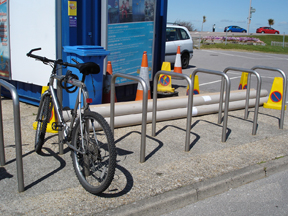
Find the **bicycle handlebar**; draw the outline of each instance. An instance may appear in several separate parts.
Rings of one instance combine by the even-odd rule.
[[[72,64],[67,62],[63,62],[63,60],[61,59],[55,60],[49,59],[45,57],[33,54],[31,53],[35,51],[41,50],[41,48],[34,48],[36,49],[31,49],[26,55],[29,57],[37,59],[41,61],[45,64],[52,62],[54,63],[53,73],[56,73],[56,68],[57,64],[67,67],[67,66],[77,68],[83,75],[82,81],[84,82],[85,78],[86,75],[93,74],[98,74],[100,71],[100,66],[94,62],[79,63],[79,62],[74,59],[71,59],[77,64]]]
[[[63,60],[61,59],[55,60],[49,59],[45,57],[33,54],[32,53],[32,52],[41,50],[41,48],[34,48],[36,49],[31,49],[26,55],[29,57],[37,59],[43,62],[43,63],[47,63],[52,62],[55,64],[59,64],[64,66],[68,66],[78,68],[77,65],[78,64],[80,63],[75,64],[71,64],[67,62],[63,62]]]

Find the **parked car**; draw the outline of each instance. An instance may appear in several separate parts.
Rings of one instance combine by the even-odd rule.
[[[191,36],[187,28],[183,26],[171,24],[167,24],[166,29],[166,43],[165,56],[165,60],[166,62],[175,63],[175,62],[177,51],[178,46],[180,46],[181,54],[181,60],[182,68],[184,69],[188,67],[190,59],[193,57],[193,41]]]
[[[265,34],[263,33],[272,34],[279,34],[279,31],[274,29],[270,27],[259,27],[256,31],[256,33],[262,33]]]
[[[225,31],[230,32],[241,32],[246,33],[247,31],[247,30],[238,26],[228,26],[224,28],[224,32],[227,32]]]

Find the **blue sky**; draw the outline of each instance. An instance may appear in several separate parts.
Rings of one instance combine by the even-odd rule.
[[[225,27],[229,25],[237,25],[243,28],[247,29],[247,20],[249,13],[250,0],[207,0],[203,1],[199,0],[198,1],[192,0],[168,0],[168,9],[167,22],[173,22],[178,20],[191,22],[198,31],[201,31],[203,16],[206,16],[206,21],[203,25],[203,31],[211,31],[214,23],[216,26],[216,32],[223,32]],[[251,33],[255,33],[257,28],[261,26],[268,26],[268,19],[274,19],[274,24],[272,28],[279,30],[282,35],[284,31],[286,36],[288,34],[288,0],[252,0],[251,6],[256,9],[256,13],[252,13],[252,16],[249,31]]]

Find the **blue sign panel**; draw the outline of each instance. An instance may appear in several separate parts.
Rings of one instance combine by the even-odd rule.
[[[112,62],[113,73],[121,73],[138,76],[140,70],[144,50],[147,52],[149,72],[149,79],[152,79],[152,56],[154,33],[154,0],[128,0],[122,1],[108,0],[108,50],[111,52],[107,59]],[[117,84],[131,83],[133,81],[122,78],[118,78],[116,81]]]

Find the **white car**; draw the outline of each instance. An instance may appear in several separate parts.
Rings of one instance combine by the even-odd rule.
[[[181,58],[182,68],[184,69],[188,67],[190,59],[193,57],[193,41],[191,36],[187,28],[183,26],[177,25],[167,24],[166,29],[166,43],[165,56],[165,60],[166,62],[175,63],[175,60],[177,51],[177,47],[180,46],[181,54]]]

